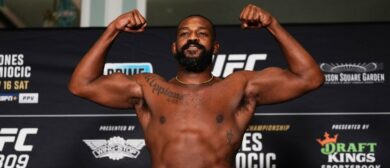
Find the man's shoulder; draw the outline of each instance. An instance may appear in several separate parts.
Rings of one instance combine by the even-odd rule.
[[[226,77],[223,81],[225,81],[229,83],[234,83],[235,85],[239,84],[243,84],[244,87],[247,88],[253,84],[260,85],[265,81],[267,81],[269,79],[279,75],[280,72],[284,70],[281,69],[276,67],[270,67],[257,71],[249,71],[247,70],[237,71],[233,73]]]
[[[249,75],[250,76],[257,72],[253,71],[243,70],[241,71],[237,71],[232,73],[226,77],[225,76],[225,80],[233,80],[231,79],[235,80],[246,81]]]
[[[144,73],[140,74],[132,75],[131,78],[133,78],[138,82],[142,83],[147,82],[151,80],[159,80],[166,81],[165,78],[164,78],[161,76],[157,74],[153,73]]]
[[[235,72],[226,77],[226,79],[229,78],[242,78],[246,80],[249,80],[253,78],[254,77],[262,77],[264,76],[276,74],[284,71],[284,70],[278,67],[268,67],[266,68],[261,70],[253,71],[246,70],[238,71]]]
[[[219,79],[217,83],[221,86],[225,88],[228,87],[237,87],[242,88],[238,86],[245,86],[248,80],[248,76],[253,73],[252,71],[248,71],[242,70],[244,71],[237,71],[230,74],[227,77],[223,78],[216,78]]]

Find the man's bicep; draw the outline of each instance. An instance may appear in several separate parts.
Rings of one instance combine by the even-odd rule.
[[[115,108],[131,108],[133,105],[132,99],[142,99],[142,90],[140,85],[139,85],[134,77],[130,77],[123,74],[117,73],[107,76],[102,76],[97,79],[89,84],[86,89],[86,92],[84,97],[102,105]]]
[[[273,104],[282,102],[290,100],[297,97],[301,95],[305,92],[305,85],[304,81],[296,75],[287,70],[284,70],[280,68],[272,67],[256,72],[249,76],[248,83],[246,89],[246,93],[247,95],[255,98],[258,105],[267,104]]]

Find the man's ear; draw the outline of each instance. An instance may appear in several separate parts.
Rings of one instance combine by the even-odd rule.
[[[171,51],[173,54],[174,55],[178,54],[177,53],[176,42],[173,42],[171,46]]]
[[[218,54],[220,47],[220,45],[218,41],[215,41],[214,44],[213,48],[213,52],[214,56],[216,54]]]

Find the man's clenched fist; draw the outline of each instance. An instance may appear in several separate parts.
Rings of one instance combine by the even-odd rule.
[[[241,27],[244,28],[255,28],[266,27],[270,25],[271,23],[275,21],[275,19],[270,13],[259,7],[252,4],[249,4],[243,9],[240,15]]]
[[[136,9],[129,12],[123,14],[116,18],[111,24],[111,25],[115,27],[115,29],[124,31],[129,32],[142,32],[144,31],[147,24],[145,19],[140,13],[137,9]]]

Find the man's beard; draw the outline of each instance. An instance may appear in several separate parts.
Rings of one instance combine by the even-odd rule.
[[[207,51],[205,47],[194,40],[188,40],[186,44],[179,50],[177,52],[174,56],[178,60],[179,64],[183,66],[187,71],[197,73],[202,72],[212,63],[213,48]],[[184,51],[190,47],[190,45],[197,47],[200,50],[202,50],[198,58],[190,58],[185,55]]]

